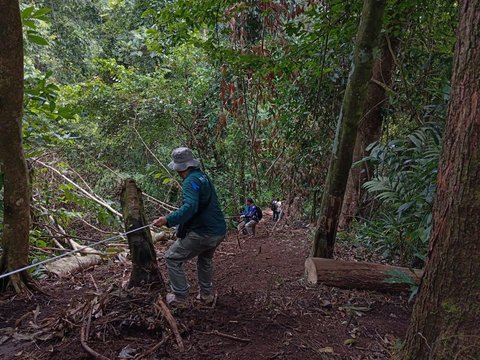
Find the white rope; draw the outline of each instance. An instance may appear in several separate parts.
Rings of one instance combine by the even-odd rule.
[[[97,242],[88,246],[83,246],[75,250],[70,251],[54,257],[41,261],[37,263],[26,266],[9,272],[4,274],[0,275],[0,279],[4,278],[17,273],[51,262],[57,259],[65,257],[72,254],[80,252],[90,247],[91,248],[115,239],[120,238],[126,235],[152,226],[152,223],[144,226],[137,228],[103,240]]]

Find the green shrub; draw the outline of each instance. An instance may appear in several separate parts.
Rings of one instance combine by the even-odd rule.
[[[372,195],[378,204],[378,209],[373,218],[363,225],[358,231],[358,239],[375,249],[382,251],[386,258],[392,258],[398,256],[400,261],[404,265],[422,265],[426,254],[431,227],[432,213],[432,205],[436,187],[436,178],[441,145],[441,130],[438,125],[428,124],[403,138],[393,140],[385,144],[377,144],[371,145],[369,156],[361,161],[370,161],[375,167],[375,177],[364,184],[365,189]]]

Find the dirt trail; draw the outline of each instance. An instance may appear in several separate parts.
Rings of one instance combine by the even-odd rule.
[[[92,321],[92,329],[88,345],[109,359],[126,358],[132,358],[157,344],[164,336],[164,343],[147,359],[379,359],[388,359],[396,343],[405,333],[410,311],[405,300],[407,295],[395,296],[363,291],[343,290],[322,286],[310,286],[303,281],[303,266],[310,244],[306,228],[294,229],[282,223],[270,237],[272,226],[267,213],[257,228],[257,235],[253,238],[241,238],[239,249],[235,231],[220,247],[215,257],[215,276],[218,299],[214,309],[202,308],[192,303],[192,308],[174,311],[186,349],[181,355],[170,331],[157,327],[161,317],[153,311],[151,305],[157,296],[155,288],[132,294],[121,292],[121,286],[128,278],[129,263],[112,262],[63,281],[43,280],[43,286],[49,289],[51,296],[38,295],[31,299],[9,298],[7,294],[0,298],[0,328],[8,329],[0,333],[0,359],[91,359],[80,344],[79,336],[78,309],[85,309],[86,300],[100,299],[104,307]],[[358,257],[356,250],[345,246],[339,246],[338,256],[346,258]],[[187,267],[193,298],[196,287],[194,270],[195,265],[192,261]],[[165,247],[157,246],[158,256],[162,257]],[[52,333],[41,329],[55,329],[57,336],[46,336]]]

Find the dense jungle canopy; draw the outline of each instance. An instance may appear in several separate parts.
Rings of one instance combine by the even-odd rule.
[[[50,164],[76,182],[82,178],[92,187],[91,191],[109,202],[117,201],[114,189],[122,177],[133,177],[147,194],[171,204],[176,204],[179,190],[173,175],[165,169],[172,149],[178,146],[190,146],[201,159],[204,169],[214,177],[227,215],[236,215],[246,196],[252,196],[260,205],[267,206],[274,197],[282,198],[298,220],[313,221],[317,218],[338,118],[352,60],[352,53],[362,5],[362,1],[274,1],[245,2],[225,1],[22,1],[25,50],[25,106],[23,124],[24,148],[34,170],[34,214],[41,220],[46,212],[65,227],[79,217],[97,224],[114,225],[116,220],[105,209],[86,199],[35,160]],[[387,3],[376,59],[391,57],[388,78],[379,77],[376,83],[386,94],[371,107],[378,110],[375,129],[359,128],[370,136],[353,162],[369,157],[368,194],[358,190],[354,197],[361,196],[358,207],[346,214],[356,231],[344,234],[384,252],[387,257],[401,256],[405,264],[423,260],[431,224],[431,208],[435,187],[436,170],[449,93],[458,5],[453,1],[393,1]],[[40,227],[31,233],[32,240],[43,244],[44,231]],[[52,175],[58,184],[51,188]]]
[[[381,257],[383,262],[410,268],[423,268],[444,223],[435,222],[434,202],[438,185],[472,196],[472,206],[451,214],[452,219],[468,219],[480,203],[470,179],[478,175],[478,119],[448,126],[448,120],[478,114],[478,70],[467,71],[479,64],[478,1],[412,0],[363,1],[283,0],[211,1],[173,0],[21,0],[20,7],[22,38],[10,37],[14,16],[2,20],[0,35],[8,40],[0,49],[10,60],[23,61],[23,90],[18,74],[1,80],[3,98],[22,93],[21,135],[29,185],[21,190],[30,200],[25,222],[12,218],[8,185],[22,180],[8,180],[7,152],[22,152],[8,146],[6,121],[0,168],[0,234],[3,238],[1,272],[50,258],[58,249],[73,246],[66,239],[88,246],[91,232],[110,233],[123,230],[119,197],[121,180],[133,178],[144,193],[146,217],[151,220],[174,209],[181,201],[180,178],[167,167],[172,149],[181,146],[191,147],[214,182],[230,228],[236,227],[237,215],[246,197],[251,197],[263,208],[268,208],[272,199],[282,199],[286,222],[292,227],[308,227],[312,256],[333,257],[335,240],[349,243]],[[8,241],[14,224],[27,233],[28,242],[20,249]],[[475,239],[465,251],[478,255],[478,225],[473,231],[464,223],[465,232]],[[452,198],[439,191],[438,219],[456,206],[440,207]],[[471,98],[462,93],[452,102],[454,80],[472,90]],[[439,166],[443,145],[456,158],[444,156],[445,164],[467,164],[468,171],[454,166]],[[471,56],[463,58],[460,40],[472,35]],[[28,276],[39,280],[47,275],[45,267],[36,267]],[[461,175],[458,185],[446,185],[454,170]],[[409,339],[404,359],[413,358],[414,341]],[[453,147],[462,140],[470,150],[468,156]],[[477,266],[471,273],[476,282],[472,297],[479,293]],[[10,63],[4,59],[0,63],[2,78]],[[465,103],[472,104],[471,112],[458,110]],[[451,135],[460,128],[465,131],[465,137]],[[21,282],[13,281],[16,290],[22,292]],[[0,279],[0,286],[5,289],[8,280]],[[436,329],[429,341],[443,331]],[[23,165],[12,172],[21,175]],[[478,303],[469,310],[478,313]],[[427,270],[429,282],[435,277]]]

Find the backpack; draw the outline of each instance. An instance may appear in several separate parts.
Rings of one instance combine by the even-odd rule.
[[[263,215],[262,211],[260,207],[256,206],[256,216],[259,222],[262,219]]]

